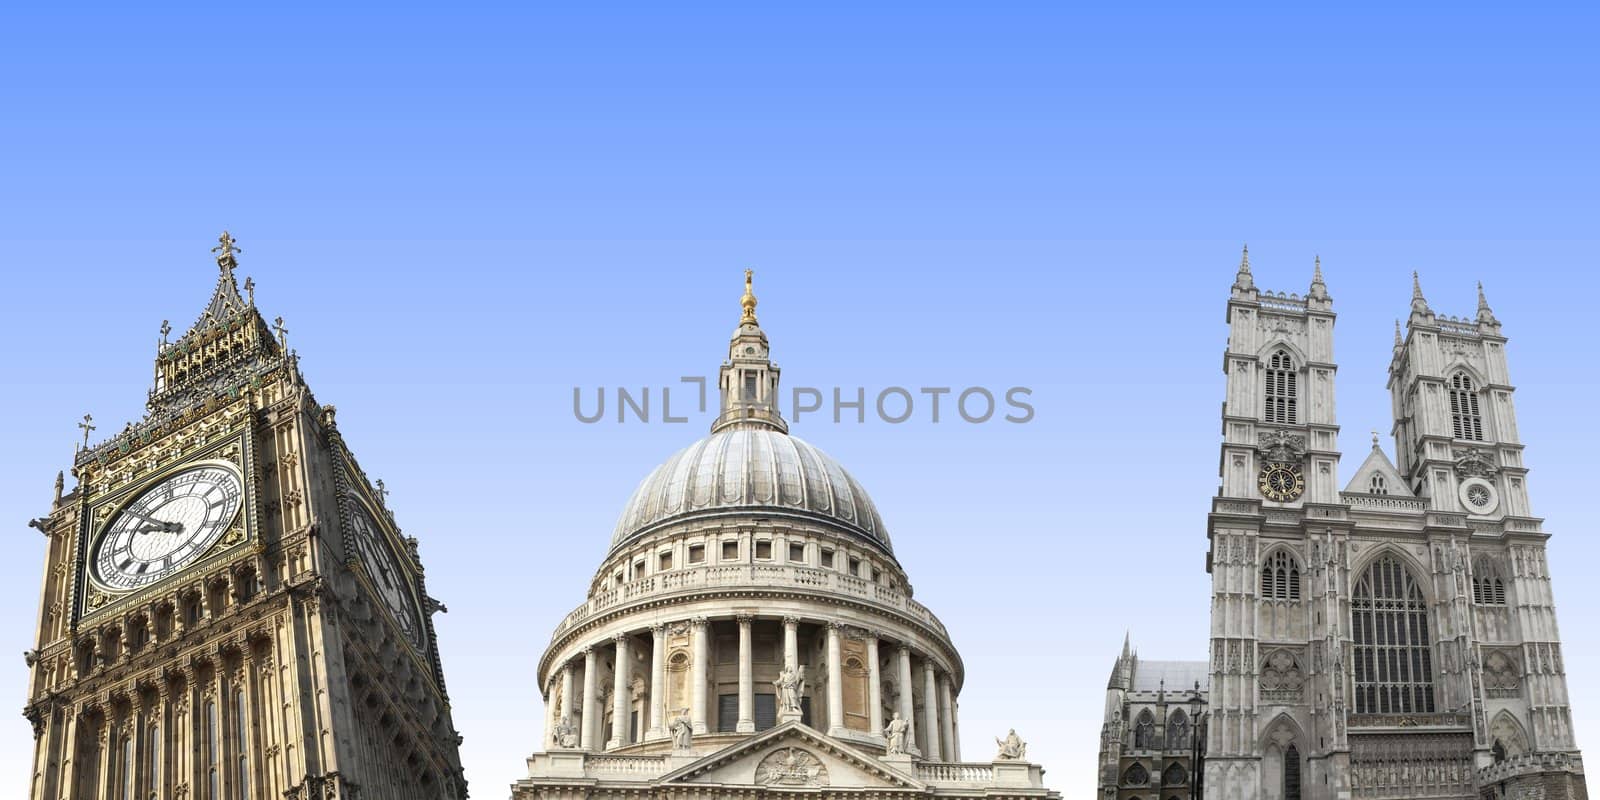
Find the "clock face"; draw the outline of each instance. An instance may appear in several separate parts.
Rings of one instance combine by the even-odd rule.
[[[239,476],[232,469],[218,465],[207,465],[181,471],[154,484],[121,510],[100,537],[93,556],[94,577],[110,589],[133,590],[164,579],[200,558],[215,544],[239,515],[243,490]]]
[[[1303,494],[1305,486],[1303,473],[1299,465],[1280,462],[1269,462],[1262,467],[1258,479],[1258,487],[1263,497],[1276,502],[1290,502],[1296,500]]]
[[[365,511],[358,507],[351,515],[354,544],[371,583],[398,626],[413,646],[420,648],[422,639],[419,613],[406,576],[385,539],[381,530]]]

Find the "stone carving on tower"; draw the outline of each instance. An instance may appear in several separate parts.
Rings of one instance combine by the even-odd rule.
[[[709,435],[669,458],[641,483],[625,506],[585,601],[559,622],[537,672],[546,701],[546,730],[556,732],[562,746],[532,754],[528,776],[512,785],[513,800],[568,798],[845,797],[1057,798],[1020,747],[1007,759],[962,763],[957,698],[964,681],[963,663],[943,623],[915,599],[878,510],[859,482],[820,449],[790,434],[776,404],[779,372],[757,319],[753,279],[747,271],[740,318],[719,376],[721,407]]]
[[[28,796],[34,800],[125,800],[129,798],[453,799],[467,796],[431,618],[416,540],[404,537],[380,490],[364,474],[338,431],[333,407],[319,405],[304,379],[281,318],[270,327],[255,306],[255,282],[236,283],[240,247],[226,232],[214,249],[219,274],[211,300],[188,331],[170,342],[171,326],[164,322],[145,416],[99,444],[91,444],[92,419],[86,415],[72,473],[78,484],[68,493],[58,475],[52,511],[34,525],[49,539],[36,645],[31,652],[28,717],[37,741]]]
[[[1174,796],[1277,800],[1427,798],[1587,798],[1581,758],[1575,747],[1541,520],[1531,515],[1502,331],[1479,285],[1476,318],[1444,317],[1433,312],[1413,274],[1411,312],[1403,334],[1398,322],[1389,370],[1396,458],[1391,462],[1374,431],[1371,451],[1342,491],[1335,484],[1340,456],[1333,398],[1332,305],[1318,259],[1308,294],[1276,293],[1256,288],[1246,250],[1230,295],[1220,488],[1209,515],[1212,650],[1205,687],[1196,685],[1201,745],[1185,758],[1157,736],[1164,692],[1137,677],[1149,667],[1125,649],[1110,680],[1100,756],[1100,796],[1115,800],[1146,793],[1168,763],[1188,767],[1194,783]]]

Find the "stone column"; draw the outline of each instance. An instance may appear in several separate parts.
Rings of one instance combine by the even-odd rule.
[[[755,722],[753,716],[754,695],[752,653],[752,616],[747,614],[737,616],[739,636],[739,683],[737,732],[748,733],[755,731]]]
[[[576,693],[574,668],[570,660],[563,664],[560,678],[561,686],[562,707],[555,723],[559,725],[563,718],[576,724],[578,720],[574,712],[575,708],[581,710],[581,700]],[[557,745],[561,744],[557,738]]]
[[[99,797],[106,798],[115,797],[112,750],[117,743],[112,735],[114,727],[109,706],[107,707],[96,735],[98,746],[98,763],[99,767],[98,784]]]
[[[908,644],[902,643],[898,649],[899,664],[898,668],[899,700],[899,711],[901,718],[908,723],[905,739],[907,752],[914,755],[919,754],[917,744],[914,700],[912,692],[914,688],[911,663],[911,650]]]
[[[652,669],[650,689],[650,718],[649,727],[645,738],[649,740],[665,738],[667,734],[666,727],[666,626],[656,624],[652,629]]]
[[[798,665],[798,655],[797,632],[799,621],[797,617],[787,616],[783,618],[784,638],[783,666],[788,669],[795,669]]]
[[[951,700],[949,710],[953,735],[952,748],[953,760],[957,762],[961,762],[961,731],[959,723],[959,707],[958,700],[953,693]]]
[[[840,628],[837,622],[829,621],[827,627],[828,684],[827,686],[828,731],[832,734],[844,731],[843,681]]]
[[[613,695],[613,726],[612,735],[606,744],[607,750],[631,743],[629,717],[631,708],[630,697],[631,665],[627,633],[615,635]]]
[[[885,725],[882,712],[882,679],[879,661],[879,639],[877,631],[869,631],[866,638],[869,676],[868,690],[869,722],[870,733],[877,737],[883,736]]]
[[[580,740],[580,748],[591,752],[595,747],[595,742],[601,721],[601,713],[598,707],[597,687],[598,655],[592,646],[584,649],[585,665],[583,684],[582,713]]]
[[[707,672],[709,657],[709,640],[708,621],[703,617],[698,617],[691,620],[693,647],[693,658],[691,674],[691,700],[690,719],[694,735],[708,732],[706,706]]]
[[[925,658],[923,662],[923,684],[924,718],[923,723],[926,748],[925,757],[931,760],[942,758],[936,677],[936,667],[931,659]]]
[[[943,760],[951,762],[958,761],[954,724],[950,678],[948,672],[938,676],[938,692],[940,720],[942,725],[941,730],[942,756]]]

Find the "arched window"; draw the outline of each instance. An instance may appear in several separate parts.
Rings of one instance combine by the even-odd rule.
[[[1419,586],[1399,559],[1391,555],[1384,555],[1367,568],[1353,590],[1352,619],[1355,643],[1354,662],[1356,713],[1430,713],[1434,711],[1434,700],[1428,612]]]
[[[1297,561],[1287,551],[1279,550],[1268,558],[1262,569],[1260,593],[1263,599],[1296,600],[1301,599],[1300,575]]]
[[[1483,555],[1474,562],[1472,583],[1473,603],[1480,605],[1506,605],[1505,583],[1496,561]]]
[[[1301,800],[1301,790],[1300,757],[1296,746],[1291,743],[1283,753],[1283,791],[1282,796],[1284,800]]]
[[[1170,786],[1179,786],[1184,785],[1187,781],[1187,774],[1183,767],[1176,763],[1172,763],[1163,771],[1163,785]]]
[[[1134,747],[1138,749],[1146,749],[1154,747],[1154,736],[1155,730],[1154,719],[1147,708],[1138,716],[1134,731]]]
[[[1134,763],[1126,772],[1124,778],[1125,785],[1136,786],[1142,786],[1148,784],[1150,775],[1148,771],[1141,763]]]
[[[1382,474],[1375,473],[1370,477],[1368,489],[1369,494],[1378,495],[1385,495],[1389,494],[1386,479]]]
[[[248,756],[250,749],[248,738],[246,697],[243,689],[236,689],[234,695],[235,750],[236,758],[235,793],[238,800],[250,800],[250,778]]]
[[[1449,394],[1454,436],[1457,439],[1483,441],[1483,431],[1478,392],[1471,377],[1465,373],[1458,372],[1451,378]]]
[[[1170,750],[1175,749],[1188,749],[1190,742],[1190,727],[1188,718],[1183,711],[1180,709],[1175,711],[1168,721],[1165,747]]]
[[[1287,351],[1279,350],[1269,358],[1266,374],[1264,421],[1271,423],[1295,424],[1297,420],[1297,403],[1298,399],[1297,380],[1293,359]]]

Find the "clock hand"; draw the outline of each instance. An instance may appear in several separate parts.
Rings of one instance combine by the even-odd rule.
[[[135,533],[165,532],[168,533],[182,533],[183,526],[181,522],[172,522],[152,521],[152,524],[141,527],[135,530]]]

